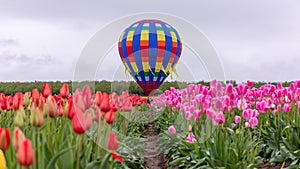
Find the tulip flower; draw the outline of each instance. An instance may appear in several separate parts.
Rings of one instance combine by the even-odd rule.
[[[47,114],[51,117],[55,117],[57,113],[57,102],[56,104],[55,98],[50,95],[47,99],[45,109]]]
[[[32,90],[32,100],[36,105],[37,107],[39,104],[39,102],[40,94],[38,90],[38,88],[37,90],[36,88]]]
[[[14,95],[13,100],[13,108],[14,110],[18,110],[20,106],[23,106],[24,104],[24,97],[22,93],[20,92],[18,92]]]
[[[284,112],[287,112],[285,113],[290,112],[290,105],[286,103],[285,105],[284,103]]]
[[[235,116],[234,119],[235,123],[240,123],[241,119],[241,117],[239,116]]]
[[[22,107],[20,109],[16,111],[14,119],[14,124],[19,127],[23,127],[24,121],[25,116],[26,118],[25,111]]]
[[[3,152],[0,148],[0,169],[6,169],[6,160]]]
[[[92,105],[92,92],[89,85],[85,85],[82,91],[82,97],[85,108],[85,110],[90,108]]]
[[[241,95],[245,95],[247,91],[247,86],[244,84],[239,84],[236,89],[237,89],[238,94]]]
[[[256,117],[252,117],[249,121],[249,126],[253,129],[257,124],[258,126],[258,119]]]
[[[65,111],[64,110],[63,106],[61,105],[59,105],[58,108],[57,112],[58,116],[63,116]]]
[[[100,105],[100,107],[101,111],[106,112],[108,112],[110,109],[110,103],[109,94],[105,92],[102,94],[102,101]]]
[[[115,118],[115,112],[113,108],[111,108],[111,110],[106,113],[105,116],[106,121],[108,124],[112,124],[114,122]]]
[[[16,152],[17,152],[20,145],[26,138],[22,131],[17,127],[16,127],[13,134],[13,147]]]
[[[72,121],[72,125],[74,132],[78,134],[82,134],[87,130],[89,130],[92,126],[92,120],[93,120],[91,115],[88,113],[84,113],[84,114],[80,112],[75,112],[77,113],[73,116]]]
[[[43,125],[44,123],[44,119],[42,110],[38,107],[32,106],[31,109],[30,119],[30,123],[34,126],[39,127]]]
[[[8,106],[7,105],[7,98],[5,97],[3,97],[1,103],[1,108],[2,110],[6,110]]]
[[[168,128],[169,133],[174,134],[176,134],[176,129],[173,125]]]
[[[23,140],[20,144],[18,148],[17,155],[17,159],[18,163],[22,166],[26,166],[27,167],[31,166],[34,160],[34,152],[31,141],[28,139],[24,139],[26,140]]]
[[[64,83],[61,87],[60,90],[60,94],[62,98],[67,99],[68,98],[70,93],[69,90],[68,84]]]
[[[192,143],[196,142],[196,140],[194,134],[188,134],[186,141],[190,143]]]
[[[69,96],[67,107],[67,117],[70,119],[72,119],[75,113],[75,110],[73,102],[73,96],[71,96],[70,98]]]
[[[107,142],[108,149],[113,151],[117,150],[118,146],[118,141],[116,136],[112,131],[109,135],[108,140],[108,144]]]
[[[5,128],[0,128],[0,149],[4,151],[9,147],[10,143],[10,133],[9,129]]]
[[[46,98],[50,95],[52,95],[52,88],[50,84],[48,83],[44,83],[42,90],[42,95]]]
[[[100,106],[102,99],[102,95],[101,91],[97,91],[95,94],[95,101],[96,105]]]

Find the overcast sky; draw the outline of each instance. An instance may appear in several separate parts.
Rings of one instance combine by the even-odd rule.
[[[246,1],[228,0],[224,1],[214,0],[198,1],[154,0],[149,1],[133,0],[120,1],[116,0],[111,0],[103,2],[98,1],[68,0],[47,1],[33,0],[20,1],[0,0],[0,81],[10,81],[61,80],[65,81],[72,80],[75,66],[81,51],[88,40],[102,27],[114,20],[127,15],[143,12],[160,12],[178,16],[197,26],[207,37],[216,49],[224,70],[226,80],[232,80],[245,81],[249,79],[256,81],[289,81],[299,79],[300,71],[300,1],[294,0],[256,0]],[[104,79],[109,80],[126,79],[121,62],[116,48],[109,50],[106,64],[101,65],[95,78],[99,80]],[[189,70],[193,77],[185,79],[185,75],[193,61],[194,54],[185,48],[178,65],[179,80],[207,80],[208,76],[200,65],[197,69]],[[116,76],[112,74],[120,73]]]

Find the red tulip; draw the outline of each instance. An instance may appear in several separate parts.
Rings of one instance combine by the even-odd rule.
[[[10,133],[9,129],[5,128],[0,128],[0,149],[4,151],[9,147],[10,143]]]
[[[108,124],[112,124],[114,122],[115,118],[115,113],[114,109],[111,109],[111,110],[107,112],[105,116],[106,120],[106,121]]]
[[[113,151],[117,150],[118,146],[118,141],[116,136],[112,131],[109,135],[108,142],[107,147],[108,145],[108,149]]]
[[[68,84],[64,83],[61,87],[60,89],[60,93],[61,97],[66,99],[67,97],[68,99],[70,92],[69,94],[69,89]]]
[[[108,112],[110,109],[110,105],[109,94],[105,92],[104,92],[102,96],[102,103],[101,101],[100,107],[101,111],[106,112]]]
[[[55,99],[55,98],[50,95],[47,99],[46,104],[46,110],[47,114],[51,117],[55,117],[57,113],[57,105]]]
[[[52,89],[50,84],[48,83],[44,83],[42,90],[42,95],[46,98],[50,95],[52,95]]]
[[[24,105],[24,97],[22,93],[20,92],[18,92],[14,95],[13,100],[13,109],[15,110],[19,109],[19,107]]]
[[[73,116],[72,121],[72,126],[75,133],[79,134],[83,134],[84,132],[92,127],[92,120],[93,120],[90,114],[88,113],[83,113],[85,114],[78,112]]]
[[[98,90],[95,94],[95,101],[98,106],[100,106],[102,99],[102,93],[99,91]]]
[[[90,108],[92,104],[92,92],[89,85],[85,85],[82,91],[82,97],[85,108],[85,110]]]
[[[58,107],[58,111],[57,112],[58,116],[63,116],[64,113],[64,109],[62,105],[59,105]]]
[[[3,97],[1,103],[1,108],[2,110],[6,110],[8,105],[7,102],[7,98],[5,97]]]
[[[75,113],[75,109],[73,103],[73,96],[71,96],[70,98],[69,96],[68,104],[67,113],[67,117],[70,119],[72,119]]]
[[[14,131],[13,140],[13,147],[16,152],[17,152],[20,145],[26,138],[22,131],[17,127],[16,127]]]
[[[81,111],[79,112],[84,112],[86,109],[82,95],[82,93],[80,92],[75,92],[73,96],[73,104],[76,112]]]
[[[34,151],[30,140],[29,139],[25,139],[24,142],[23,140],[19,146],[17,153],[17,160],[20,165],[28,167],[33,164],[34,158]]]
[[[38,88],[37,90],[36,88],[32,90],[32,100],[38,107],[39,103],[40,93],[39,94]]]

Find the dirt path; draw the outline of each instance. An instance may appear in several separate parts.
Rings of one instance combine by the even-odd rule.
[[[144,155],[144,161],[146,166],[150,169],[167,169],[167,163],[165,158],[164,157],[163,150],[159,150],[158,143],[157,144],[159,137],[159,133],[155,132],[153,129],[153,123],[151,123],[152,119],[153,118],[151,113],[149,113],[149,119],[150,123],[149,124],[148,123],[149,127],[145,133],[144,135],[147,139],[147,141],[145,145],[146,152]]]

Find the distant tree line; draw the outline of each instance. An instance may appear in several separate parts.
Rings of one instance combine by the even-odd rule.
[[[129,81],[113,81],[113,82],[102,80],[104,81],[92,81],[74,82],[70,81],[66,82],[54,81],[47,82],[52,86],[52,90],[54,94],[59,93],[60,88],[63,83],[68,83],[70,91],[74,91],[75,89],[80,88],[87,84],[95,91],[108,92],[108,93],[117,92],[119,95],[123,90],[128,90],[130,94],[135,94],[144,95],[142,90],[136,82],[132,81],[128,82]],[[15,92],[20,92],[24,93],[30,91],[36,87],[41,92],[44,82],[40,81],[36,81],[34,82],[0,82],[0,93],[4,93],[7,95],[11,95],[17,93]],[[183,88],[187,87],[190,83],[186,82],[180,82],[178,81],[170,82],[166,81],[168,82],[164,82],[156,92],[158,95],[171,87],[178,88]],[[266,82],[256,82],[253,86],[257,88],[268,83]],[[201,81],[196,83],[201,85],[209,86],[210,82]],[[238,82],[234,81],[226,81],[226,83],[231,83],[236,86]],[[291,82],[283,82],[283,86],[289,86]],[[276,81],[268,84],[277,84]]]

